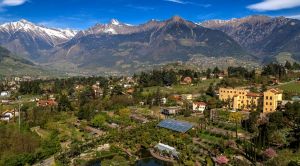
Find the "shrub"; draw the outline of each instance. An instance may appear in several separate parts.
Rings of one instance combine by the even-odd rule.
[[[222,165],[226,165],[229,161],[229,160],[226,156],[220,155],[222,156],[217,156],[216,161],[217,164]]]
[[[271,148],[266,149],[263,153],[263,155],[269,159],[277,156],[277,154],[275,150]]]

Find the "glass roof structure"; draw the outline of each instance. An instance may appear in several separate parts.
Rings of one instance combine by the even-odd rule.
[[[157,125],[160,127],[168,129],[179,132],[184,133],[191,129],[193,126],[193,124],[186,122],[179,121],[172,119],[166,119],[162,121]]]

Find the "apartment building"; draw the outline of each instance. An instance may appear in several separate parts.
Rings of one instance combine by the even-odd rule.
[[[265,90],[264,95],[263,112],[266,113],[268,113],[276,111],[277,107],[278,107],[278,103],[282,101],[282,91],[277,89],[270,89],[266,91]]]
[[[278,102],[282,101],[282,92],[278,90],[274,89],[267,90],[266,92],[262,93],[254,93],[249,91],[251,90],[240,88],[220,88],[219,91],[219,99],[226,102],[229,102],[229,106],[234,109],[237,110],[237,109],[242,110],[250,111],[251,110],[255,110],[260,107],[261,108],[263,108],[263,112],[266,113],[277,111],[276,110],[278,103]]]
[[[245,110],[249,110],[256,109],[260,104],[262,107],[262,94],[258,93],[253,93],[248,90],[249,89],[237,88],[220,88],[219,91],[219,99],[223,101],[228,102],[230,108],[232,108],[236,110],[238,109]]]

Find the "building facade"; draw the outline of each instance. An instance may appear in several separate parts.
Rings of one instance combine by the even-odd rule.
[[[262,103],[263,98],[263,94],[259,93],[255,93],[251,92],[247,89],[237,88],[220,88],[219,91],[219,98],[220,100],[225,102],[228,104],[229,108],[236,110],[240,109],[241,110],[256,110],[260,105],[262,108],[263,102]]]
[[[264,113],[268,113],[276,111],[279,102],[282,101],[282,93],[280,90],[274,89],[270,89],[266,91],[263,93],[254,93],[249,91],[251,90],[238,88],[237,89],[233,88],[220,88],[219,91],[219,99],[227,103],[229,107],[235,110],[244,110],[248,111],[253,110],[257,110],[257,108],[262,108]]]
[[[277,89],[270,89],[266,91],[265,90],[264,95],[263,112],[266,113],[268,113],[276,111],[277,107],[278,107],[278,103],[282,102],[282,91],[281,91]]]
[[[206,103],[202,102],[193,102],[193,111],[198,112],[203,112],[206,108]]]

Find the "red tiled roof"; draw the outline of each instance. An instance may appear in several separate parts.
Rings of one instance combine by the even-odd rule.
[[[282,91],[278,89],[276,89],[272,88],[274,89],[269,89],[270,92],[271,90],[271,92],[276,94],[281,93],[282,93]]]
[[[42,100],[38,101],[38,106],[44,106],[42,107],[47,106],[53,106],[57,105],[57,102],[53,100]]]
[[[183,98],[179,95],[172,95],[170,98],[174,100],[177,100],[178,101],[182,99]]]
[[[191,83],[192,82],[192,78],[190,77],[185,77],[183,80],[183,82],[187,83]]]
[[[251,97],[260,97],[264,95],[260,93],[249,92],[245,95]]]

